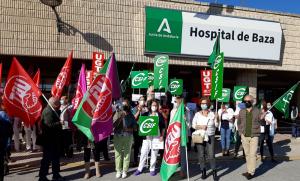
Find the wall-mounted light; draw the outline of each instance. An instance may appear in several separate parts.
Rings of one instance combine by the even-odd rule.
[[[55,8],[58,6],[60,6],[62,4],[62,0],[40,0],[40,2],[46,5],[51,7],[54,12],[56,16],[56,20],[58,33],[60,33],[62,30],[63,23],[58,14]]]

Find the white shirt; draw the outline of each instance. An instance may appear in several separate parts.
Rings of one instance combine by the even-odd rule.
[[[62,111],[60,115],[60,119],[63,123],[62,128],[65,129],[70,129],[69,124],[69,123],[71,116],[71,110],[73,109],[73,105],[71,104],[69,105],[62,105],[60,108],[61,112]]]
[[[218,111],[218,115],[220,122],[223,118],[223,120],[228,120],[229,122],[229,128],[232,129],[233,125],[233,123],[229,121],[233,120],[232,119],[234,115],[234,112],[232,108],[229,108],[226,110],[227,111],[222,114],[222,109],[219,109]],[[221,125],[221,123],[219,126],[219,130]]]
[[[192,122],[192,126],[195,130],[197,125],[206,126],[207,124],[207,130],[206,130],[208,135],[210,136],[215,135],[215,130],[218,125],[218,123],[215,117],[214,113],[210,112],[209,112],[207,117],[202,115],[202,113],[201,112],[197,112],[194,117]]]
[[[238,119],[237,119],[240,111],[241,109],[237,106],[235,111],[234,114],[235,119],[234,124],[236,130],[238,131],[238,127],[237,122],[238,124]]]
[[[267,111],[267,113],[265,117],[265,120],[271,122],[271,124],[270,124],[267,122],[266,121],[266,125],[270,125],[270,133],[269,132],[270,136],[273,136],[275,133],[275,126],[276,122],[272,112],[271,111]]]

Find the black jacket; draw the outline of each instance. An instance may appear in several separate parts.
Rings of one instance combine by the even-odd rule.
[[[54,111],[53,111],[49,105],[43,110],[41,118],[41,125],[43,142],[42,144],[43,146],[47,145],[52,146],[57,146],[58,148],[61,139],[62,127],[61,122],[60,124],[60,119],[58,115],[61,113],[58,110],[56,115]]]

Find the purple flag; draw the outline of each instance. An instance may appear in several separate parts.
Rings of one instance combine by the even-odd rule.
[[[105,80],[103,83],[97,104],[94,113],[91,126],[91,129],[94,139],[95,142],[98,142],[110,136],[113,131],[113,125],[112,114],[113,116],[112,107],[112,100],[120,98],[121,94],[120,90],[120,86],[115,58],[114,53],[113,53],[111,57],[111,60],[108,66],[108,71],[107,69]]]
[[[115,55],[116,54],[112,53],[111,58],[111,60],[108,66],[108,69],[106,74],[109,79],[111,80],[112,88],[112,98],[113,100],[118,99],[121,97],[121,92],[119,79],[118,74],[117,64],[116,62]]]
[[[76,93],[74,99],[72,101],[74,111],[75,110],[77,109],[87,89],[86,77],[85,72],[85,64],[82,64],[77,85]]]

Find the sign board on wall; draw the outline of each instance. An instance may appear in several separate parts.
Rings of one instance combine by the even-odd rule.
[[[146,22],[145,45],[145,52],[152,53],[160,53],[175,54],[183,56],[209,56],[212,50],[215,40],[218,34],[220,35],[221,52],[225,52],[226,57],[245,59],[250,59],[251,61],[260,60],[277,63],[280,59],[281,42],[282,36],[282,31],[280,23],[274,22],[225,16],[219,16],[200,13],[184,12],[176,10],[165,9],[153,7],[146,7]]]

